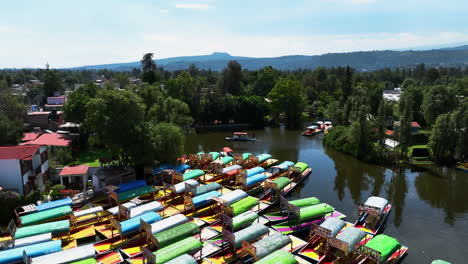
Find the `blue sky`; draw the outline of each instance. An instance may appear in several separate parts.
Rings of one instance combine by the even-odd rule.
[[[137,61],[145,52],[154,52],[156,58],[208,54],[217,51],[239,56],[268,57],[297,54],[312,55],[330,52],[342,52],[366,50],[396,49],[461,42],[468,42],[468,1],[462,0],[285,0],[102,0],[66,1],[62,0],[15,0],[2,3],[0,11],[0,67],[42,67],[48,62],[53,67],[63,67],[120,62]]]

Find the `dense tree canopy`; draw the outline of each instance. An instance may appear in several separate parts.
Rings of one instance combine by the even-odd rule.
[[[271,100],[272,110],[278,114],[281,112],[285,112],[287,124],[290,127],[298,127],[301,122],[301,117],[307,102],[306,94],[302,85],[300,81],[295,80],[287,78],[283,78],[278,80],[273,88],[268,95],[268,98]]]

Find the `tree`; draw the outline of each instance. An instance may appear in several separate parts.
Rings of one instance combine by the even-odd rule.
[[[89,83],[83,86],[82,86],[68,96],[63,109],[64,111],[64,119],[71,122],[77,123],[81,123],[85,120],[86,108],[87,104],[96,96],[98,89],[97,85],[93,83]]]
[[[47,96],[52,97],[50,96],[55,96],[55,94],[63,94],[65,90],[65,87],[62,82],[56,70],[51,70],[47,68],[45,72],[43,88],[46,95]]]
[[[152,53],[146,53],[143,57],[141,61],[143,72],[148,72],[155,71],[156,69],[156,64],[153,59],[154,54]]]
[[[386,114],[385,99],[384,101],[381,97],[376,120],[375,118],[377,129],[378,127],[378,141],[381,147],[384,147],[385,140],[386,120]]]
[[[134,154],[138,152],[134,149],[141,147],[141,138],[145,135],[144,130],[144,106],[140,97],[130,91],[109,90],[101,92],[98,98],[91,99],[86,108],[86,114],[85,123],[87,128],[94,133],[96,139],[113,152],[132,158],[134,162],[139,162]]]
[[[458,159],[464,161],[468,159],[468,98],[464,98],[460,103],[460,105],[454,112],[452,116],[452,122],[454,126],[456,139],[457,140],[456,147],[456,155]]]
[[[264,97],[269,93],[274,86],[280,74],[277,70],[270,66],[268,66],[259,71],[259,72],[255,81],[253,85],[253,93],[256,95]]]
[[[176,159],[182,155],[184,148],[185,137],[181,129],[175,125],[167,123],[160,123],[155,125],[151,125],[149,133],[150,135],[152,144],[154,144],[155,148],[154,155],[155,153],[155,159],[162,163],[166,163],[168,162],[173,163]]]
[[[172,97],[168,97],[161,100],[161,103],[153,105],[149,112],[149,116],[151,117],[154,122],[158,123],[162,122],[175,124],[180,127],[188,127],[193,123],[193,119],[190,115],[190,110],[187,104],[177,99],[173,99]]]
[[[13,95],[10,90],[5,81],[0,80],[0,145],[15,145],[21,140],[23,133],[23,125],[25,117],[25,107],[18,96]]]
[[[413,110],[412,112],[414,102],[411,97],[403,97],[400,99],[400,103],[399,107],[400,111],[400,122],[399,135],[400,147],[402,151],[402,154],[406,154],[407,148],[411,146],[411,123],[413,119]]]
[[[268,97],[271,101],[272,111],[278,114],[282,112],[286,114],[286,118],[288,127],[298,127],[301,122],[301,117],[307,102],[306,96],[302,85],[300,81],[289,79],[283,78],[278,80],[273,88],[268,95]]]
[[[118,73],[115,77],[115,79],[117,83],[118,84],[120,89],[126,89],[130,83],[128,75],[123,73]]]
[[[437,119],[438,115],[449,112],[454,108],[455,104],[455,97],[448,91],[447,87],[438,85],[431,87],[424,97],[423,101],[422,106],[424,117],[428,125],[431,126]]]
[[[153,53],[146,53],[143,57],[141,61],[142,68],[143,70],[142,77],[142,81],[147,83],[152,84],[158,81],[156,70],[157,69],[156,64],[153,59]]]
[[[23,131],[23,124],[20,120],[11,119],[4,113],[0,111],[0,145],[16,145],[21,139],[23,134],[22,129]]]
[[[431,135],[429,139],[429,145],[437,162],[442,163],[448,163],[452,161],[454,156],[457,140],[454,131],[450,113],[446,113],[438,116],[434,125],[431,131]]]
[[[180,100],[184,102],[188,105],[193,116],[198,116],[200,109],[200,94],[201,90],[200,83],[189,74],[188,72],[184,71],[175,78],[170,80],[166,82],[166,88],[168,95],[172,97]]]
[[[236,61],[229,61],[226,68],[223,70],[222,74],[221,85],[221,89],[226,93],[228,93],[232,95],[241,95],[242,91],[242,81],[243,77],[242,68],[240,64]]]

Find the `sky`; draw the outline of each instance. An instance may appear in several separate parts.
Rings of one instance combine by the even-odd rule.
[[[55,68],[137,61],[146,53],[153,52],[156,58],[210,54],[214,52],[227,52],[234,56],[271,57],[290,55],[314,55],[326,53],[394,49],[468,42],[468,1],[464,0],[245,0],[86,0],[75,1],[54,0],[12,0],[2,1],[0,11],[0,68],[45,67],[46,62]]]

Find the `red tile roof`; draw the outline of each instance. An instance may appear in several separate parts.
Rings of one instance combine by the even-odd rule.
[[[41,135],[38,133],[24,133],[23,137],[21,141],[29,141],[34,140],[39,136]]]
[[[81,175],[86,174],[88,173],[89,165],[77,165],[79,166],[68,167],[70,166],[65,166],[60,173],[60,176],[77,175]]]
[[[411,127],[414,127],[421,128],[421,127],[418,122],[413,122],[415,121],[411,122]]]
[[[28,159],[38,151],[39,146],[35,145],[28,145],[26,146],[18,146],[4,147],[0,147],[0,159]]]
[[[386,130],[385,133],[386,135],[391,136],[395,133],[391,130]]]
[[[34,140],[24,143],[26,145],[38,145],[57,146],[67,146],[72,142],[65,135],[54,133],[46,133],[41,135],[41,136]]]

